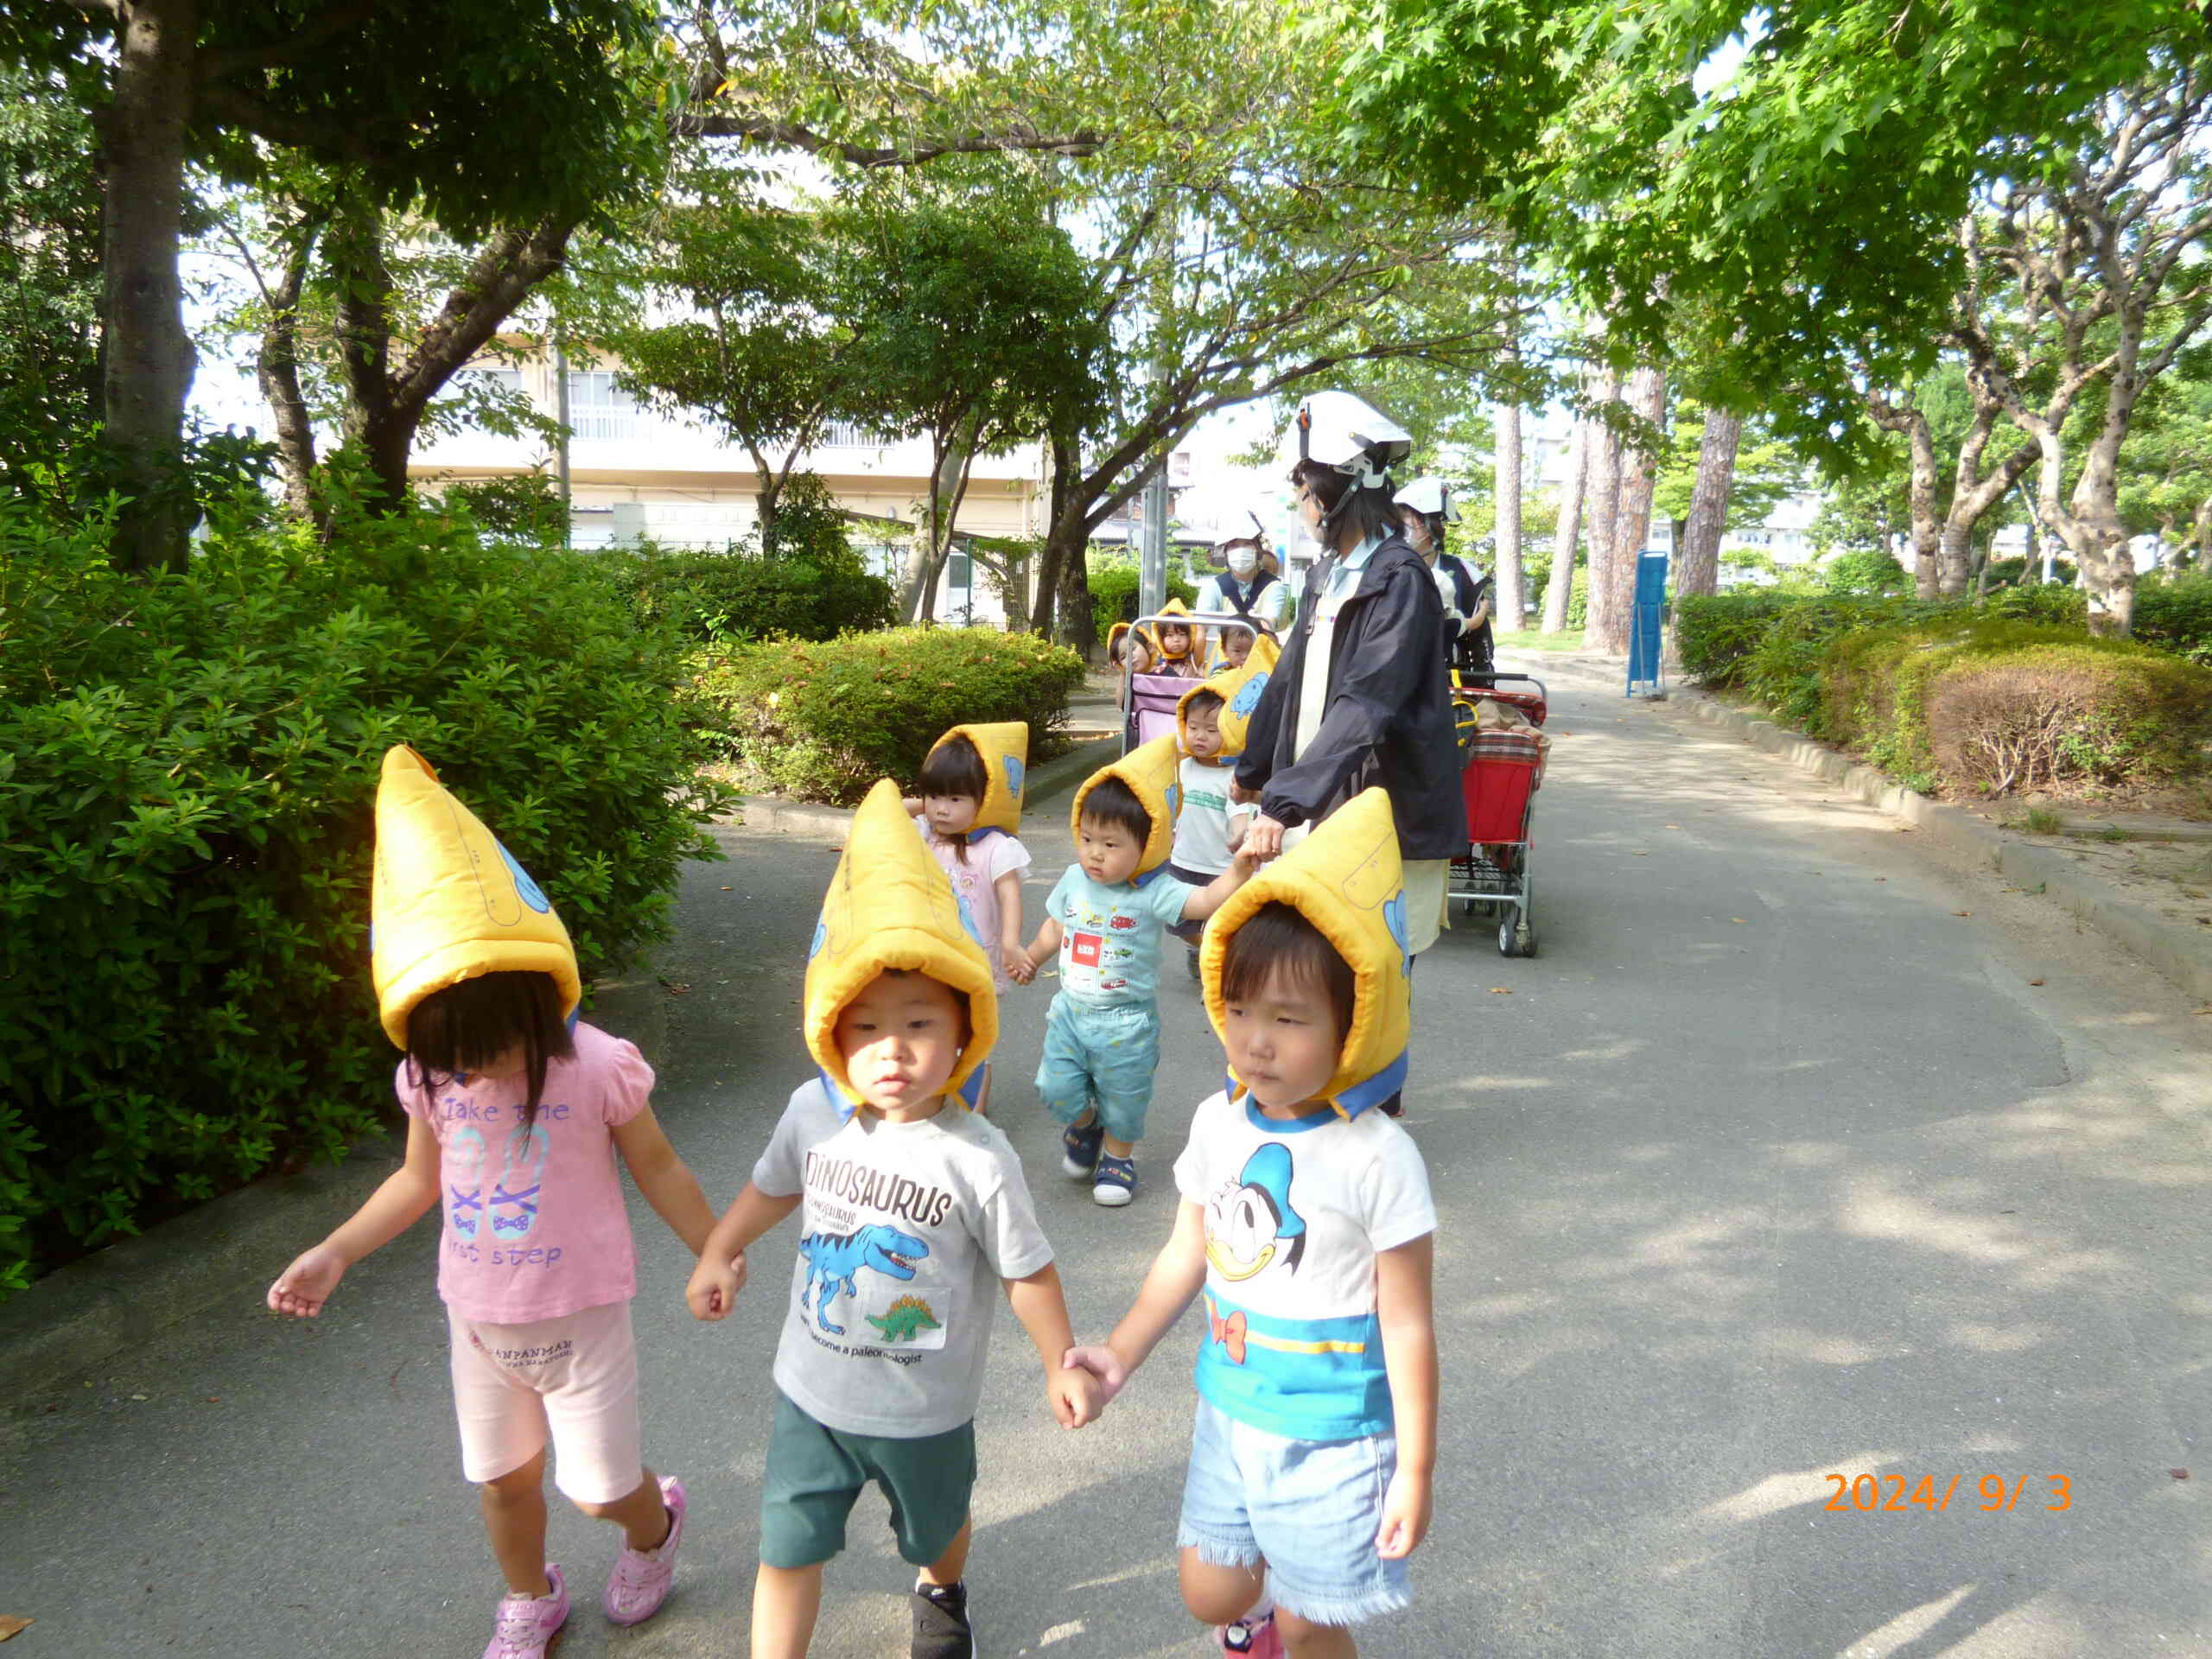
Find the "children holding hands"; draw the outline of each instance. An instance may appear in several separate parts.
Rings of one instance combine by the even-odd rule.
[[[1054,888],[1036,938],[1020,945],[1026,727],[958,727],[931,750],[914,800],[880,781],[857,811],[814,932],[806,970],[803,1033],[817,1073],[795,1089],[744,1187],[718,1221],[652,1114],[652,1072],[633,1046],[574,1020],[582,988],[569,938],[538,887],[410,749],[387,754],[378,802],[373,973],[409,1122],[405,1163],[351,1219],[289,1266],[267,1294],[278,1313],[317,1315],[347,1268],[437,1205],[462,1456],[507,1586],[484,1659],[539,1659],[570,1611],[565,1579],[545,1558],[547,1446],[560,1490],[625,1535],[601,1605],[620,1624],[652,1618],[670,1593],[687,1494],[643,1466],[631,1318],[636,1266],[615,1158],[697,1259],[683,1295],[696,1319],[726,1320],[747,1279],[747,1250],[793,1211],[804,1211],[776,1357],[750,1639],[753,1659],[797,1659],[809,1651],[829,1561],[863,1486],[885,1491],[899,1553],[918,1572],[910,1602],[912,1659],[973,1659],[966,1586],[978,1407],[996,1300],[1003,1294],[1039,1355],[1048,1408],[1065,1428],[1092,1421],[1197,1297],[1205,1298],[1197,1421],[1178,1536],[1183,1599],[1227,1652],[1331,1659],[1356,1653],[1351,1626],[1408,1604],[1405,1562],[1429,1527],[1438,1386],[1430,1289],[1435,1216],[1419,1150],[1376,1106],[1402,1086],[1408,1024],[1406,906],[1388,797],[1370,789],[1265,873],[1237,845],[1226,804],[1198,798],[1239,749],[1272,650],[1185,696],[1175,735],[1142,746],[1084,785],[1071,812],[1078,856]],[[1174,1172],[1179,1203],[1171,1236],[1109,1341],[1079,1348],[1017,1154],[1000,1128],[968,1106],[999,1033],[997,988],[1060,963],[1036,1086],[1062,1131],[1063,1166],[1109,1207],[1129,1203],[1158,1057],[1160,935],[1211,918],[1198,952],[1206,1010],[1227,1054],[1229,1086],[1200,1104]]]
[[[1064,1362],[1073,1340],[1051,1248],[1038,1225],[1018,1158],[1001,1131],[960,1104],[960,1086],[984,1061],[998,1034],[993,974],[945,879],[901,818],[899,792],[887,779],[860,807],[816,930],[805,984],[804,1035],[821,1074],[797,1089],[745,1188],[712,1230],[685,1295],[694,1315],[709,1322],[727,1317],[744,1274],[743,1251],[795,1209],[805,1211],[773,1376],[779,1394],[763,1488],[760,1554],[752,1620],[753,1659],[792,1659],[805,1653],[818,1612],[824,1564],[843,1548],[846,1519],[862,1487],[874,1480],[889,1497],[900,1554],[920,1570],[912,1599],[912,1659],[965,1659],[974,1652],[963,1584],[976,1462],[973,1429],[994,1308],[1001,1287],[1041,1357],[1050,1408],[1065,1427],[1080,1427],[1097,1413],[1098,1383]]]

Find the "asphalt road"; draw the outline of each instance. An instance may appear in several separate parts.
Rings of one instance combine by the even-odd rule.
[[[2165,984],[1993,876],[1946,868],[1891,822],[1696,724],[1564,681],[1554,685],[1554,762],[1538,810],[1538,959],[1501,960],[1488,926],[1449,933],[1420,967],[1410,1117],[1439,1198],[1444,1450],[1436,1527],[1414,1562],[1415,1609],[1363,1637],[1372,1656],[2212,1656],[2212,1532],[2196,1448],[2212,1402],[2212,1288],[2207,1286],[2212,1027]],[[498,1585],[456,1456],[428,1223],[353,1273],[319,1324],[280,1324],[244,1286],[234,1305],[79,1384],[10,1407],[0,1446],[0,1611],[35,1619],[6,1656],[474,1656]],[[1176,1601],[1171,1545],[1192,1404],[1186,1331],[1093,1429],[1054,1428],[1019,1326],[1001,1319],[982,1414],[972,1594],[987,1655],[1195,1656],[1206,1650]],[[681,1311],[682,1248],[635,1199],[648,1459],[687,1478],[693,1507],[675,1599],[652,1624],[616,1632],[596,1612],[612,1534],[556,1510],[552,1547],[580,1593],[557,1656],[742,1654],[788,1230],[756,1252],[758,1281],[728,1325],[697,1327]],[[686,870],[660,1114],[718,1203],[737,1186],[807,1063],[795,1026],[804,950],[834,854],[825,844],[729,836],[729,861]],[[1166,1167],[1220,1063],[1192,990],[1171,976],[1160,1085],[1136,1205],[1109,1213],[1058,1174],[1055,1139],[1027,1085],[1042,1036],[1044,987],[1008,996],[995,1111],[1026,1157],[1082,1333],[1103,1334],[1126,1304],[1173,1211]],[[871,1495],[832,1573],[817,1654],[903,1654],[906,1573]],[[1033,815],[1031,913],[1069,855],[1065,795]],[[1851,1508],[1849,1480],[1863,1473],[1893,1510]]]

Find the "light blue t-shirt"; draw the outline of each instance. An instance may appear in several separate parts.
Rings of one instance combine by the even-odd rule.
[[[1060,924],[1063,931],[1059,960],[1060,988],[1080,1004],[1096,1007],[1153,1004],[1156,989],[1161,936],[1166,927],[1179,921],[1193,889],[1160,870],[1140,886],[1129,883],[1108,887],[1091,880],[1077,863],[1070,865],[1046,901],[1046,913]]]

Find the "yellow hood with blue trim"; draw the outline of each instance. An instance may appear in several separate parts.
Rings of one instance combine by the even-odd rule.
[[[966,997],[972,1033],[944,1089],[957,1096],[995,1046],[999,1023],[993,973],[983,947],[948,877],[914,830],[896,784],[884,779],[874,785],[855,814],[814,932],[804,980],[804,1033],[810,1052],[832,1089],[849,1104],[860,1103],[835,1039],[836,1021],[844,1007],[884,972],[893,969],[925,973]]]
[[[1185,753],[1189,752],[1186,717],[1192,699],[1203,691],[1220,697],[1223,705],[1217,720],[1223,741],[1220,759],[1225,761],[1242,756],[1247,745],[1250,721],[1267,685],[1276,660],[1271,649],[1263,660],[1259,646],[1273,645],[1262,638],[1241,669],[1219,671],[1183,694],[1177,703],[1177,734]]]
[[[961,725],[945,733],[932,747],[931,753],[954,738],[967,738],[982,757],[986,774],[986,792],[969,836],[972,840],[978,830],[998,830],[1010,835],[1018,834],[1023,808],[1029,730],[1025,721]]]
[[[412,748],[401,744],[389,750],[383,760],[375,809],[376,841],[372,895],[371,968],[384,1029],[395,1046],[406,1049],[409,1014],[426,996],[468,979],[499,971],[537,971],[551,975],[558,984],[564,1014],[573,1016],[582,1000],[580,974],[570,936],[541,888],[476,816],[442,784],[431,766]]]
[[[1338,809],[1289,852],[1264,867],[1230,897],[1208,925],[1201,947],[1201,982],[1208,1014],[1218,1034],[1227,1031],[1220,982],[1227,943],[1264,905],[1289,904],[1325,936],[1354,971],[1355,990],[1352,1023],[1340,1050],[1338,1066],[1320,1096],[1348,1119],[1396,1092],[1404,1085],[1410,1031],[1408,934],[1397,834],[1387,792],[1372,786]]]
[[[1144,744],[1090,776],[1077,791],[1070,816],[1071,834],[1079,836],[1084,804],[1090,791],[1108,777],[1117,777],[1130,787],[1151,818],[1151,830],[1135,873],[1140,880],[1166,864],[1173,848],[1175,820],[1180,810],[1179,764],[1181,756],[1179,734],[1168,732]]]

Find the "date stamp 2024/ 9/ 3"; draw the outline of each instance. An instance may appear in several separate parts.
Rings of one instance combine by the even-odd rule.
[[[1908,1476],[1864,1473],[1853,1477],[1831,1471],[1821,1478],[1836,1489],[1823,1508],[1828,1512],[1942,1513],[1948,1509],[1964,1477],[1954,1475],[1938,1496],[1938,1477],[1923,1477],[1916,1485]],[[1982,1501],[1974,1504],[1970,1494],[1967,1506],[1985,1513],[2012,1511],[2034,1477],[2022,1475],[2015,1480],[1996,1473],[1980,1477],[1978,1485]],[[2071,1508],[2070,1478],[2061,1474],[2039,1478],[2046,1484],[2038,1503],[2030,1505],[2052,1514]]]

